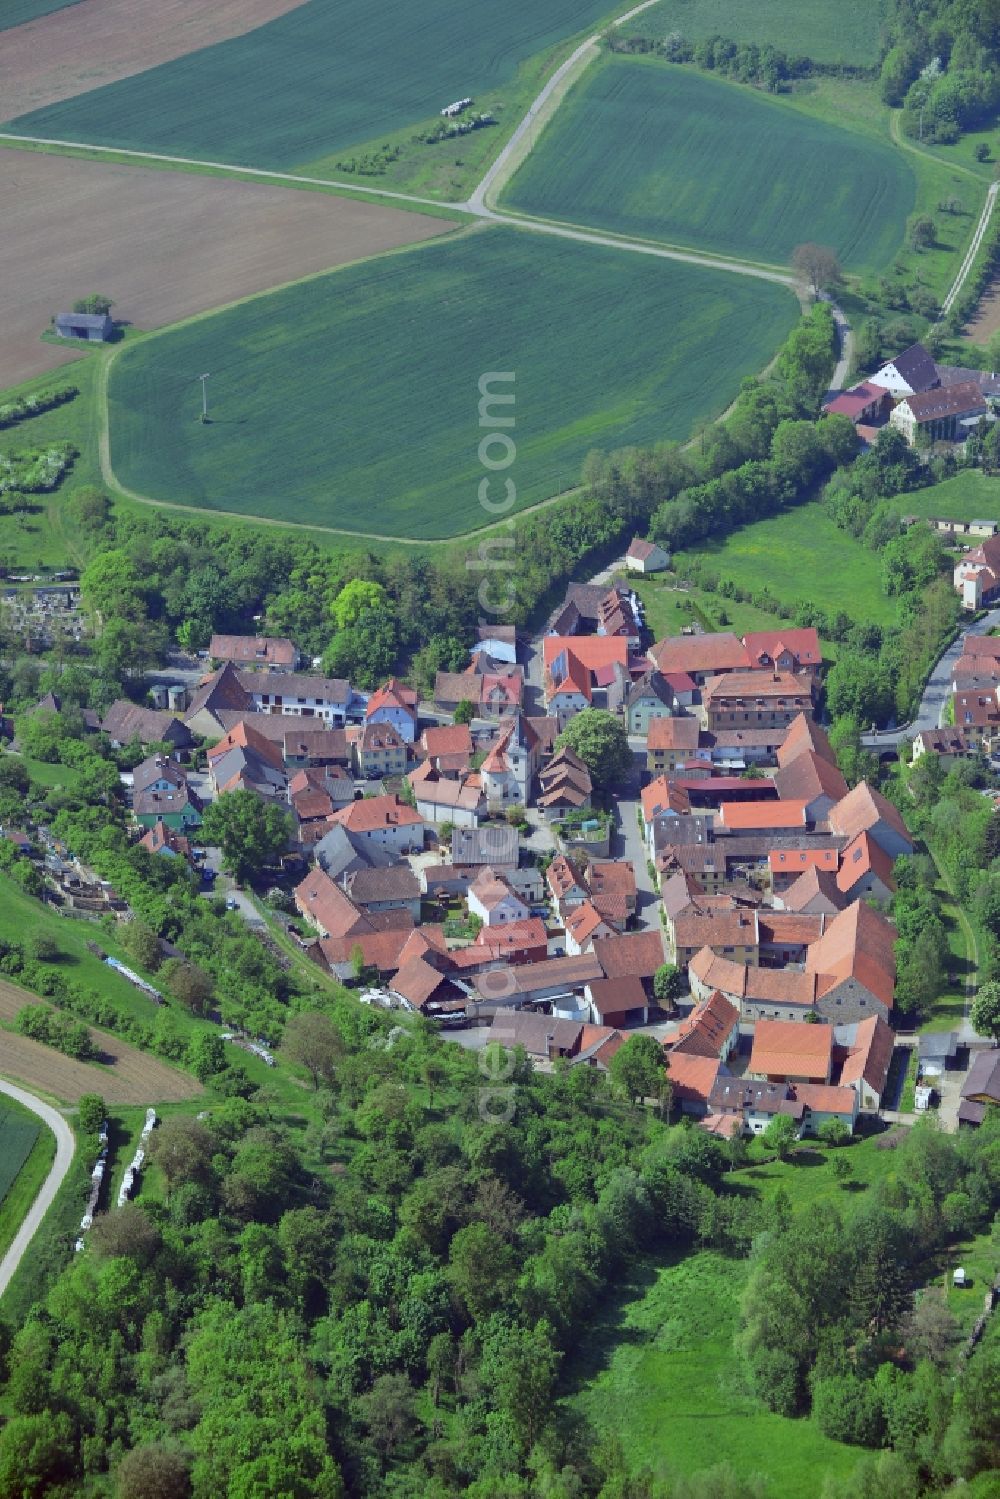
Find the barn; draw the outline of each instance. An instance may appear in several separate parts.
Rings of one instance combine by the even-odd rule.
[[[89,341],[109,341],[114,333],[113,319],[107,314],[61,313],[55,317],[55,331],[61,337]]]

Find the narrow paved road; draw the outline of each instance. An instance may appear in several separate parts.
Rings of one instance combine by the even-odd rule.
[[[904,739],[912,738],[917,732],[941,727],[950,693],[952,671],[963,650],[963,640],[966,635],[985,635],[994,629],[1000,628],[1000,607],[989,612],[979,621],[962,628],[958,637],[939,658],[930,675],[922,697],[919,710],[913,721],[894,730],[886,730],[863,736],[865,746],[875,749],[897,746]]]
[[[10,1247],[0,1262],[0,1297],[5,1292],[67,1173],[72,1162],[75,1146],[74,1135],[69,1125],[57,1110],[15,1085],[0,1080],[0,1091],[37,1115],[52,1131],[56,1138],[56,1155],[51,1169],[21,1225]]]

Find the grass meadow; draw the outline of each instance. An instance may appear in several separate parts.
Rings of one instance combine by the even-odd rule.
[[[757,0],[752,5],[743,0],[660,0],[659,4],[633,18],[623,29],[624,34],[662,39],[675,32],[694,42],[716,36],[753,44],[777,46],[791,56],[807,56],[818,62],[874,65],[877,60],[883,0],[842,0],[836,5],[805,4],[800,0]]]
[[[56,1141],[52,1131],[34,1114],[6,1096],[0,1096],[0,1255],[7,1252],[54,1161]]]
[[[985,474],[976,468],[959,472],[947,480],[912,493],[899,496],[893,503],[900,513],[926,518],[939,517],[961,522],[968,522],[979,519],[1000,520],[1000,477]],[[970,538],[972,544],[976,544],[976,538]]]
[[[731,630],[740,636],[751,631],[780,629],[788,623],[779,616],[749,603],[733,601],[693,586],[678,588],[673,573],[644,578],[629,574],[628,584],[642,599],[646,612],[646,622],[656,639],[679,634],[686,625],[698,624],[706,631]],[[836,661],[837,647],[835,643],[822,640],[824,661]]]
[[[806,600],[831,613],[842,610],[854,620],[890,625],[896,620],[896,602],[882,592],[880,558],[834,524],[818,502],[810,502],[738,529],[722,540],[676,555],[676,566],[682,572],[686,561],[696,559],[711,564],[721,577],[751,591],[766,589],[775,597],[793,605]]]
[[[811,1419],[790,1420],[768,1412],[741,1390],[732,1345],[748,1263],[707,1251],[677,1259],[669,1256],[636,1265],[593,1323],[590,1333],[564,1369],[566,1404],[602,1436],[628,1431],[627,1453],[633,1470],[648,1465],[658,1476],[685,1475],[728,1461],[744,1479],[756,1474],[764,1478],[767,1499],[817,1499],[819,1474],[849,1474],[862,1456],[861,1451],[826,1438]],[[892,1179],[897,1168],[895,1150],[880,1147],[878,1134],[861,1137],[840,1151],[853,1168],[845,1185],[832,1172],[834,1150],[811,1140],[786,1161],[769,1160],[759,1141],[750,1142],[751,1163],[725,1177],[727,1190],[742,1197],[770,1200],[780,1192],[794,1213],[835,1209],[843,1219],[865,1207],[871,1187]],[[977,1272],[985,1272],[990,1248],[977,1242],[968,1255]]]
[[[466,234],[300,284],[125,345],[111,367],[109,396],[112,463],[120,485],[143,496],[201,508],[376,534],[424,539],[455,536],[495,520],[479,501],[479,485],[490,474],[479,455],[479,379],[486,371],[514,372],[516,459],[503,475],[515,483],[519,509],[576,485],[586,451],[686,437],[698,421],[724,410],[744,377],[766,364],[799,315],[795,300],[779,286],[709,270],[498,227]],[[210,424],[201,424],[199,371],[210,370]],[[494,473],[491,499],[505,494]]]
[[[858,1451],[826,1438],[811,1420],[791,1420],[768,1412],[740,1391],[731,1346],[747,1264],[703,1251],[678,1261],[647,1262],[627,1275],[618,1294],[607,1302],[592,1322],[590,1334],[564,1370],[568,1406],[602,1436],[627,1433],[626,1448],[633,1469],[648,1465],[659,1477],[692,1473],[727,1461],[745,1478],[758,1474],[766,1480],[767,1499],[816,1499],[818,1473],[848,1474],[858,1461]]]
[[[767,263],[787,263],[796,244],[809,239],[834,247],[849,270],[880,269],[894,256],[915,200],[914,174],[907,158],[892,146],[800,113],[788,103],[686,68],[644,58],[609,56],[591,69],[572,92],[510,184],[504,198],[516,210]]]
[[[609,0],[505,0],[504,4],[470,6],[462,0],[422,0],[418,6],[398,0],[310,0],[285,15],[250,32],[84,94],[21,116],[13,124],[24,133],[283,170],[438,116],[442,108],[459,97],[483,95],[512,81],[523,63],[596,22],[615,9]]]

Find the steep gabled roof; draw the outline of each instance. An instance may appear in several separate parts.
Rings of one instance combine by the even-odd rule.
[[[840,1084],[848,1087],[862,1079],[879,1095],[883,1092],[894,1049],[894,1032],[880,1017],[872,1016],[857,1025],[854,1041],[841,1069]]]
[[[847,979],[854,978],[863,985],[889,1009],[892,1005],[896,969],[894,951],[895,927],[863,901],[858,900],[830,920],[823,935],[807,949],[805,972],[817,974],[820,996]]]
[[[674,1036],[667,1039],[664,1044],[672,1054],[679,1052],[700,1056],[718,1058],[740,1017],[738,1009],[731,1004],[720,991],[714,990],[707,998],[699,1002],[683,1021]]]
[[[185,720],[189,721],[204,709],[213,714],[222,709],[245,712],[253,712],[253,702],[249,692],[241,685],[239,674],[232,662],[227,662],[200,685],[185,714]]]
[[[804,714],[799,714],[790,724],[777,752],[778,766],[784,770],[800,754],[811,750],[834,766],[837,762],[835,754],[823,729]]]
[[[912,838],[898,809],[878,791],[862,780],[829,811],[829,823],[832,830],[844,837],[852,839],[862,832],[869,831],[880,822],[884,822],[905,841],[912,845]]]

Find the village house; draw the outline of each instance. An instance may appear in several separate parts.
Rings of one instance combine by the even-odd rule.
[[[771,849],[768,856],[769,884],[774,897],[782,895],[808,870],[814,869],[818,872],[827,874],[835,878],[840,865],[840,855],[837,849],[829,847],[821,848],[800,846]]]
[[[645,736],[648,732],[652,721],[668,719],[673,710],[674,697],[668,683],[659,671],[654,669],[645,673],[628,691],[625,702],[627,728],[630,735]]]
[[[453,866],[476,869],[488,864],[496,871],[506,873],[517,868],[519,860],[519,837],[516,829],[504,823],[492,823],[478,829],[455,827],[451,837],[451,858]]]
[[[406,805],[396,795],[384,795],[354,801],[334,814],[334,820],[345,828],[354,838],[381,845],[399,856],[421,851],[425,840],[425,823],[416,810]]]
[[[636,975],[624,975],[613,978],[593,979],[587,982],[584,992],[589,1008],[589,1019],[595,1024],[619,1028],[646,1024],[648,1020],[648,1003],[641,979]]]
[[[569,910],[564,920],[566,952],[571,955],[578,955],[591,949],[594,940],[613,936],[616,928],[601,916],[589,899],[585,899]]]
[[[407,744],[391,722],[369,722],[358,728],[346,731],[351,740],[356,773],[360,779],[374,781],[393,775],[403,775],[407,765]]]
[[[978,383],[969,381],[908,396],[895,406],[889,418],[889,424],[902,432],[911,447],[922,437],[930,442],[964,440],[989,410],[989,406]]]
[[[466,725],[447,725],[424,728],[420,738],[419,746],[434,769],[442,774],[459,776],[469,770],[473,752],[471,729]]]
[[[642,575],[646,575],[667,569],[670,564],[670,553],[657,544],[635,536],[631,542],[625,555],[626,571]]]
[[[648,726],[647,749],[647,768],[654,776],[684,768],[690,765],[703,765],[710,762],[710,752],[699,748],[701,728],[698,718],[685,716],[653,717]]]
[[[477,827],[486,806],[479,774],[468,774],[460,779],[444,775],[434,769],[430,761],[425,761],[409,774],[408,780],[416,801],[417,811],[425,821],[433,823],[447,822],[460,827]]]
[[[182,831],[196,827],[201,823],[203,807],[198,798],[183,779],[178,785],[160,789],[149,788],[133,793],[133,814],[137,823],[148,830],[159,823],[174,831]]]
[[[808,868],[780,893],[774,896],[775,907],[793,913],[834,915],[849,903],[839,888],[836,875],[825,869],[820,869],[813,865]]]
[[[921,729],[914,737],[912,752],[913,764],[924,754],[934,755],[945,770],[961,760],[979,760],[980,747],[973,735],[961,728]]]
[[[778,671],[784,673],[803,673],[817,681],[823,661],[817,630],[812,627],[789,628],[778,630],[750,632],[743,636],[743,642],[754,669]]]
[[[739,1010],[717,990],[698,1002],[681,1022],[676,1032],[665,1040],[664,1045],[668,1052],[668,1070],[673,1076],[676,1056],[683,1055],[709,1057],[724,1063],[739,1043]]]
[[[622,705],[630,686],[628,641],[620,636],[546,636],[543,640],[543,688],[547,712],[557,719],[561,730],[573,716],[589,707],[599,707],[615,713]]]
[[[394,676],[382,687],[372,694],[368,701],[365,712],[366,726],[390,726],[406,746],[415,741],[418,718],[417,711],[418,693]]]
[[[884,364],[871,378],[869,383],[886,390],[896,399],[925,392],[940,386],[941,380],[937,365],[932,357],[922,344],[917,343]]]
[[[112,748],[120,749],[134,742],[145,746],[167,743],[175,750],[188,749],[193,742],[191,730],[171,712],[150,709],[120,698],[112,704],[101,721],[100,728],[108,737]]]
[[[252,711],[272,715],[321,720],[329,727],[344,726],[352,695],[350,683],[342,679],[331,679],[316,675],[268,671],[240,672],[239,683],[250,698]]]
[[[355,906],[369,914],[393,910],[405,910],[415,924],[419,922],[421,910],[421,894],[419,881],[408,865],[403,863],[390,866],[358,869],[347,876],[344,887],[346,895]]]
[[[839,768],[814,751],[808,750],[795,757],[791,763],[779,768],[772,779],[779,797],[784,800],[802,800],[805,804],[807,821],[815,823],[825,819],[834,805],[847,797],[849,788]]]
[[[964,553],[954,568],[953,577],[954,586],[960,595],[963,608],[971,612],[995,604],[1000,597],[1000,536],[994,536],[986,539],[977,547]]]
[[[230,662],[237,667],[285,672],[294,672],[298,664],[299,654],[291,640],[283,638],[230,635],[215,633],[211,638],[207,654],[216,667]]]
[[[705,727],[711,731],[739,727],[786,727],[800,714],[811,717],[815,713],[812,680],[801,674],[773,671],[734,671],[710,678],[703,686],[701,715]]]
[[[961,1099],[958,1112],[959,1123],[973,1127],[981,1125],[989,1112],[1000,1106],[1000,1048],[994,1048],[976,1053],[966,1078],[961,1087]]]
[[[584,760],[568,747],[563,747],[538,771],[539,791],[535,804],[545,817],[554,819],[591,807],[592,779]]]
[[[506,876],[495,871],[489,866],[484,866],[475,877],[468,890],[468,907],[470,914],[479,917],[485,927],[491,927],[525,920],[531,915],[530,908],[515,892]]]
[[[879,1016],[872,1016],[854,1025],[836,1028],[835,1033],[838,1049],[847,1050],[840,1067],[839,1083],[841,1087],[853,1087],[857,1093],[860,1113],[878,1113],[885,1090],[894,1048],[894,1032]]]
[[[352,749],[344,729],[305,728],[283,729],[282,752],[284,762],[290,769],[339,766],[346,769],[352,762]]]

